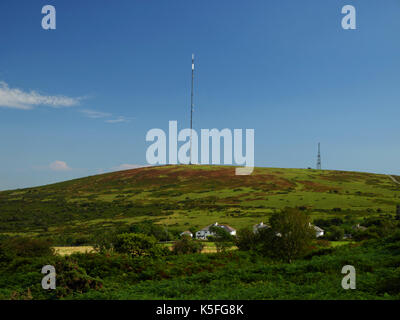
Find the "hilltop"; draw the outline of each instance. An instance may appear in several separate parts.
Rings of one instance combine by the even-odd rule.
[[[146,167],[92,176],[44,186],[0,192],[0,233],[11,234],[47,235],[52,234],[88,234],[97,229],[149,220],[175,230],[182,230],[202,227],[213,222],[226,223],[236,228],[247,226],[263,221],[267,221],[271,214],[285,207],[299,207],[309,213],[313,219],[330,216],[352,215],[356,217],[361,217],[384,214],[394,214],[396,204],[400,203],[400,185],[395,183],[389,176],[369,173],[304,169],[257,168],[248,176],[235,176],[235,167],[226,166],[178,165]]]

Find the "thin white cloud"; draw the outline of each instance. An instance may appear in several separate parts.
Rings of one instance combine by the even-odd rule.
[[[66,162],[58,160],[54,161],[55,162],[50,163],[49,168],[53,171],[67,171],[72,169],[67,165],[67,163]]]
[[[18,88],[10,88],[6,82],[0,80],[0,107],[13,108],[23,110],[30,110],[37,106],[49,106],[54,108],[75,106],[80,104],[82,97],[74,98],[61,95],[53,96],[40,94],[35,91],[24,91]],[[110,118],[103,121],[110,124],[117,123],[131,122],[131,118],[123,116],[116,116],[111,113],[98,111],[89,109],[78,110],[90,118],[97,119]]]
[[[97,111],[93,110],[85,109],[84,110],[80,110],[80,112],[84,113],[87,117],[96,119],[98,118],[102,118],[111,117],[112,115],[112,114],[104,112]]]
[[[131,118],[130,118],[123,116],[119,116],[115,118],[115,116],[111,113],[103,112],[90,109],[84,109],[79,111],[87,116],[87,117],[95,119],[108,118],[110,118],[103,121],[109,123],[117,123],[130,122]]]
[[[56,96],[50,96],[42,95],[33,90],[26,92],[20,89],[16,88],[10,88],[6,82],[0,80],[0,107],[4,107],[25,110],[33,109],[36,106],[42,105],[56,108],[61,107],[68,107],[78,105],[81,98],[73,98],[65,96],[60,95]]]
[[[105,120],[106,123],[115,123],[130,122],[130,119],[123,116],[120,116],[115,119],[113,119]]]

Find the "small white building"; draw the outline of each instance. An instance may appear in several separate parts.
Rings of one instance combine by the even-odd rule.
[[[262,222],[253,226],[253,232],[256,233],[263,229],[271,228],[270,227],[270,226],[265,224]]]
[[[180,237],[187,236],[191,236],[189,237],[193,238],[193,234],[189,231],[187,230],[185,231],[181,233],[180,232]]]
[[[196,232],[196,238],[199,239],[206,240],[208,236],[212,236],[216,235],[212,232],[210,230],[211,227],[218,227],[222,228],[227,231],[230,235],[235,236],[236,236],[236,230],[230,226],[228,225],[221,225],[216,222],[216,223],[210,225]]]
[[[314,230],[317,238],[320,237],[322,237],[324,234],[324,230],[321,228],[317,226],[313,225],[311,223],[309,224]]]

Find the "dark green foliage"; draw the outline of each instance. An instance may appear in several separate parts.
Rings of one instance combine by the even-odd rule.
[[[176,254],[200,253],[202,250],[204,246],[201,242],[193,239],[189,236],[183,236],[182,239],[175,241],[174,245],[173,246],[173,252]]]
[[[374,239],[379,239],[379,234],[371,228],[370,229],[364,230],[359,230],[354,232],[353,237],[354,240],[359,241]]]
[[[339,218],[335,217],[337,218],[325,219],[318,219],[314,220],[314,224],[324,229],[328,228],[332,226],[340,226],[345,222],[340,218]]]
[[[358,241],[366,240],[371,239],[377,239],[382,238],[394,233],[399,229],[400,223],[391,216],[383,215],[378,217],[364,218],[361,224],[367,229],[356,229],[353,234],[353,238]]]
[[[269,234],[268,239],[270,242],[265,244],[265,248],[274,256],[284,260],[290,263],[294,260],[306,254],[310,248],[312,240],[315,236],[314,232],[310,226],[310,218],[303,212],[297,209],[287,208],[280,213],[274,214],[270,219],[270,223],[271,227],[268,233]]]
[[[110,251],[114,249],[114,246],[117,241],[117,233],[114,231],[107,230],[103,231],[99,231],[95,232],[92,238],[93,248],[97,251],[101,253],[104,253]]]
[[[398,232],[384,239],[372,240],[359,245],[322,249],[328,252],[308,256],[306,260],[297,260],[290,264],[278,262],[272,262],[267,258],[249,251],[230,251],[224,254],[197,254],[169,255],[160,260],[147,256],[134,257],[126,254],[76,254],[69,257],[15,257],[8,264],[0,264],[0,299],[55,299],[59,298],[72,299],[375,299],[400,299],[399,277],[400,253],[400,233]],[[47,292],[40,287],[41,276],[41,267],[46,264],[55,265],[57,273],[57,290]],[[343,290],[340,283],[343,276],[340,271],[343,266],[348,264],[355,265],[357,272],[357,290]]]
[[[214,242],[216,246],[217,252],[224,252],[226,251],[233,246],[235,241],[234,237],[229,234],[226,230],[221,227],[216,226],[212,226],[211,228],[210,226],[210,231],[215,234],[214,235],[209,237],[209,240]]]
[[[132,233],[140,233],[155,237],[157,240],[162,241],[169,241],[173,238],[170,232],[164,226],[152,223],[151,221],[147,221],[145,222],[136,224],[132,224],[129,228],[129,232]]]
[[[327,231],[325,238],[332,241],[338,241],[343,239],[344,234],[344,230],[340,227],[336,226],[332,226],[329,231],[328,233]]]
[[[251,250],[256,251],[258,246],[260,242],[259,237],[260,234],[258,233],[253,232],[253,230],[249,228],[243,228],[245,229],[241,229],[237,232],[237,236],[235,242],[235,243],[239,250],[245,251],[249,251]]]
[[[89,291],[90,290],[98,290],[102,287],[102,283],[100,279],[92,277],[87,274],[86,270],[79,265],[79,254],[71,257],[67,257],[64,259],[57,261],[54,267],[55,267],[57,275],[56,280],[56,286],[55,295],[59,298],[74,294],[81,294]]]
[[[53,251],[51,247],[51,243],[48,241],[39,239],[35,239],[24,237],[12,237],[4,239],[0,242],[0,260],[2,256],[31,257],[49,256],[53,254]]]
[[[153,237],[142,234],[128,233],[118,234],[114,247],[115,251],[119,253],[125,253],[129,254],[133,256],[158,256],[166,253],[165,248],[157,244],[157,240]]]
[[[250,251],[250,250],[271,258],[291,262],[295,259],[302,257],[310,251],[312,241],[315,236],[314,232],[310,225],[310,219],[303,210],[287,208],[280,213],[273,215],[270,220],[270,228],[264,228],[260,229],[255,232],[250,229],[245,229],[239,230],[236,244],[240,250]]]

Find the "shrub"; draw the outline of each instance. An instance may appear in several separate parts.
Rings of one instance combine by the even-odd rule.
[[[202,250],[204,246],[200,241],[194,240],[189,236],[183,236],[181,240],[176,241],[173,246],[173,252],[176,254],[200,253]]]
[[[400,291],[400,267],[398,268],[388,274],[386,274],[384,279],[381,280],[378,284],[378,292],[381,293],[398,294]]]
[[[267,233],[267,243],[264,243],[264,248],[268,251],[264,253],[271,254],[275,257],[286,261],[290,263],[295,259],[299,258],[309,251],[312,239],[314,238],[315,234],[312,228],[310,228],[310,221],[309,216],[297,209],[287,208],[280,213],[274,214],[270,219],[271,230]]]
[[[16,237],[3,240],[0,244],[1,255],[6,256],[29,257],[36,257],[52,255],[53,254],[53,250],[49,241],[45,240],[28,238],[24,237]]]
[[[154,256],[162,254],[164,250],[161,246],[157,244],[157,240],[153,237],[142,234],[128,233],[124,233],[117,236],[116,242],[114,248],[116,252],[121,253],[125,253],[130,254],[134,256],[143,256],[147,255]]]
[[[109,251],[113,249],[115,244],[117,240],[117,235],[115,232],[109,231],[103,232],[105,231],[101,231],[94,234],[92,241],[93,241],[93,246],[95,250],[101,253],[104,253]]]
[[[172,240],[173,237],[169,231],[164,227],[160,225],[152,223],[151,221],[146,221],[141,223],[133,224],[129,227],[129,232],[132,233],[139,233],[154,237],[155,238],[159,241],[168,241]]]
[[[357,241],[367,240],[374,239],[378,239],[380,238],[378,234],[372,230],[371,230],[372,228],[364,231],[360,230],[356,232],[353,234],[353,238]]]
[[[80,266],[76,260],[72,257],[67,257],[66,259],[60,260],[55,264],[55,268],[57,273],[56,284],[56,289],[55,293],[58,298],[73,294],[88,292],[90,289],[97,290],[102,287],[102,283],[100,279],[92,277],[87,274],[85,269]]]
[[[250,228],[243,228],[245,229],[238,230],[238,231],[235,243],[239,250],[246,251],[252,250],[256,250],[259,241],[258,233],[254,233]]]
[[[326,239],[333,241],[338,241],[343,239],[344,234],[344,230],[341,228],[336,226],[332,226],[329,232],[327,232]]]
[[[233,246],[234,242],[234,237],[229,234],[226,230],[220,227],[216,226],[212,226],[211,228],[210,226],[210,231],[215,235],[209,237],[209,240],[214,241],[214,242],[216,246],[217,252],[224,252]]]

